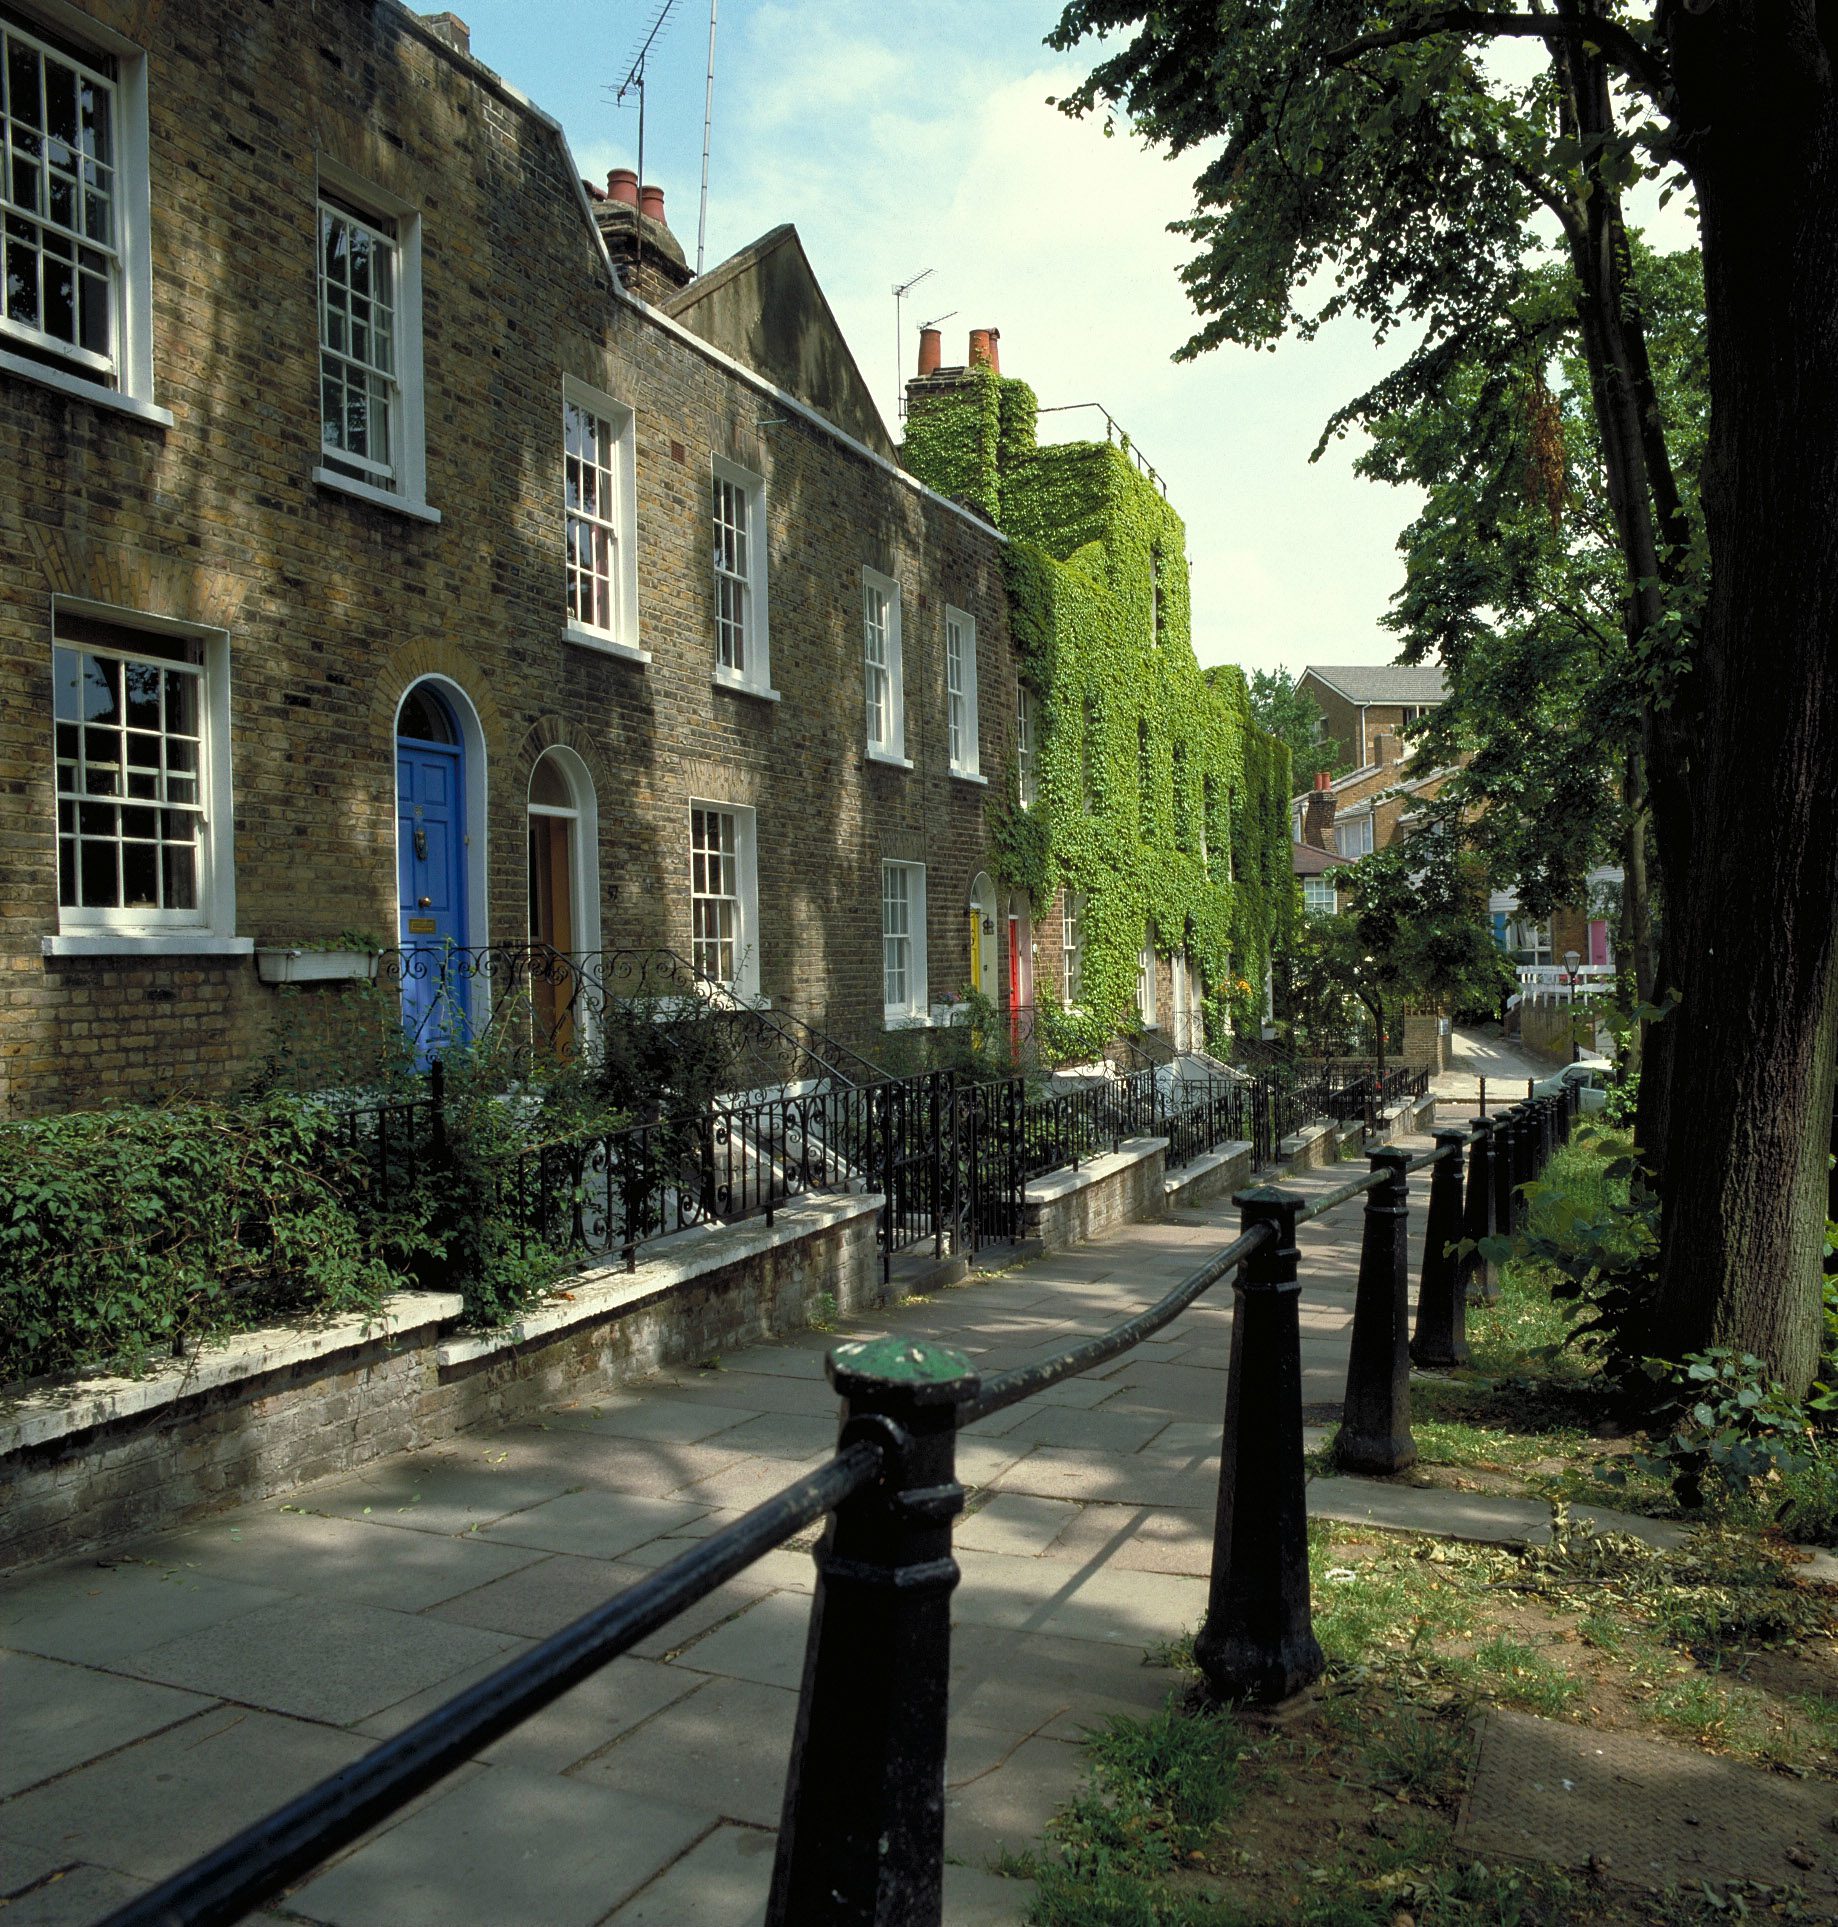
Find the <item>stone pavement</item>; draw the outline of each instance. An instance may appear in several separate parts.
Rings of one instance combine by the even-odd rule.
[[[957,1345],[991,1373],[1058,1350],[1152,1302],[1237,1230],[1224,1202],[1041,1259],[827,1336],[805,1334],[343,1477],[115,1552],[33,1570],[0,1587],[0,1907],[7,1925],[90,1921],[779,1489],[832,1451],[836,1416],[822,1361],[835,1338],[888,1328]],[[1030,1847],[1081,1777],[1079,1734],[1108,1715],[1156,1709],[1171,1685],[1141,1654],[1197,1625],[1203,1610],[1230,1330],[1230,1287],[1218,1287],[1155,1338],[1111,1365],[995,1415],[962,1438],[958,1468],[972,1495],[959,1529],[947,1787],[947,1919],[958,1927],[1019,1920],[1029,1888],[988,1870],[999,1850]],[[777,1551],[451,1776],[410,1810],[306,1881],[265,1916],[355,1927],[571,1927],[600,1921],[738,1927],[762,1918],[814,1573],[807,1543]],[[1355,1204],[1302,1231],[1304,1402],[1325,1408],[1341,1399],[1361,1219]],[[1327,1511],[1462,1499],[1336,1479],[1317,1486]],[[1414,1278],[1426,1180],[1412,1180]],[[1319,1192],[1356,1165],[1295,1180]]]
[[[1524,1100],[1528,1080],[1543,1079],[1559,1066],[1525,1051],[1516,1041],[1504,1039],[1496,1023],[1478,1026],[1464,1026],[1452,1030],[1449,1067],[1432,1079],[1432,1089],[1445,1106],[1471,1107],[1477,1097],[1480,1079],[1486,1079],[1490,1110]]]

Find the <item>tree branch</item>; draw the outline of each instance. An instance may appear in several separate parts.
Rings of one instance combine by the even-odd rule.
[[[1490,37],[1538,38],[1550,42],[1588,42],[1608,57],[1656,103],[1665,104],[1673,93],[1669,67],[1620,24],[1597,16],[1584,21],[1570,21],[1547,15],[1494,12],[1458,6],[1439,9],[1413,24],[1402,25],[1361,36],[1323,57],[1326,67],[1345,66],[1366,52],[1416,42],[1449,32]]]

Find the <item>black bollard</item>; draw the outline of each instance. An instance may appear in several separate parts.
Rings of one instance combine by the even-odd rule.
[[[1420,1275],[1415,1332],[1408,1351],[1411,1361],[1423,1367],[1448,1367],[1467,1363],[1470,1354],[1465,1335],[1465,1260],[1459,1259],[1452,1248],[1463,1237],[1462,1150],[1468,1134],[1457,1128],[1434,1132],[1437,1149],[1445,1153],[1433,1166],[1425,1227],[1424,1251]]]
[[[1371,1165],[1385,1179],[1367,1194],[1343,1415],[1335,1447],[1336,1462],[1348,1470],[1388,1475],[1413,1465],[1417,1455],[1409,1420],[1408,1152],[1390,1148],[1372,1154]]]
[[[1534,1180],[1533,1119],[1531,1108],[1528,1103],[1514,1106],[1512,1132],[1513,1156],[1512,1226],[1515,1231],[1522,1229],[1527,1207],[1524,1186]]]
[[[881,1480],[836,1510],[817,1550],[818,1575],[767,1916],[771,1927],[938,1927],[941,1921],[947,1688],[950,1665],[950,1597],[960,1575],[951,1547],[952,1521],[964,1503],[953,1469],[958,1406],[980,1382],[965,1356],[939,1344],[884,1338],[837,1346],[826,1361],[831,1382],[845,1402],[839,1445],[868,1437],[888,1447]]]
[[[1491,1233],[1494,1208],[1493,1158],[1495,1149],[1493,1120],[1483,1114],[1473,1120],[1475,1136],[1470,1153],[1464,1216],[1463,1237],[1477,1245]],[[1496,1303],[1500,1293],[1493,1265],[1476,1248],[1463,1259],[1459,1282],[1467,1300],[1480,1303]]]
[[[1270,1224],[1276,1235],[1240,1267],[1237,1282],[1207,1616],[1195,1643],[1196,1659],[1216,1697],[1272,1703],[1289,1697],[1321,1675],[1325,1661],[1312,1630],[1303,1453],[1296,1215],[1304,1200],[1294,1194],[1264,1189],[1238,1195],[1243,1231]]]
[[[1513,1189],[1515,1182],[1514,1113],[1510,1107],[1495,1118],[1492,1166],[1494,1201],[1492,1228],[1495,1235],[1506,1237],[1512,1234],[1514,1223]]]

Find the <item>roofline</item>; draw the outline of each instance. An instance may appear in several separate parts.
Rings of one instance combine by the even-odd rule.
[[[1000,543],[1008,543],[1006,534],[970,510],[926,486],[899,464],[852,437],[813,408],[707,342],[629,290],[613,262],[591,208],[583,181],[561,123],[520,90],[468,54],[464,55],[435,33],[425,20],[401,0],[385,0],[389,8],[417,39],[460,68],[468,77],[533,118],[553,134],[561,150],[580,213],[610,280],[612,292],[653,324],[781,406],[788,408],[841,446]]]
[[[1319,669],[1311,665],[1305,665],[1297,684],[1305,677],[1312,676],[1325,687],[1333,691],[1344,700],[1362,709],[1377,706],[1407,706],[1406,699],[1359,697],[1349,692],[1333,681]],[[1383,669],[1399,668],[1404,669],[1421,668],[1425,665],[1392,663],[1371,666]],[[1446,675],[1444,697],[1437,700],[1446,700]]]

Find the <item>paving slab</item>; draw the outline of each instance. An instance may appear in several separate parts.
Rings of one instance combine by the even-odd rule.
[[[372,1523],[452,1536],[555,1497],[582,1481],[578,1475],[563,1470],[512,1468],[505,1447],[491,1462],[476,1448],[464,1457],[428,1452],[385,1461],[361,1473],[305,1489],[296,1499],[306,1509],[331,1516],[368,1519]]]
[[[410,1613],[479,1587],[542,1556],[530,1549],[495,1546],[470,1533],[455,1539],[420,1533],[401,1543],[380,1544],[370,1519],[323,1516],[294,1506],[243,1509],[205,1524],[138,1543],[128,1553],[153,1565],[185,1575],[200,1573],[295,1593],[311,1593]]]
[[[1080,1516],[1082,1508],[1070,1501],[1017,1492],[998,1492],[985,1505],[961,1518],[954,1531],[954,1544],[959,1548],[1033,1556],[1041,1553]]]
[[[775,1828],[781,1816],[787,1762],[797,1706],[797,1693],[753,1682],[715,1678],[673,1704],[666,1714],[643,1724],[573,1770],[570,1779],[630,1795],[652,1796],[660,1788],[684,1788],[721,1820]]]
[[[288,1896],[287,1912],[333,1927],[505,1927],[505,1922],[540,1921],[544,1927],[591,1927],[676,1858],[714,1823],[708,1812],[633,1791],[616,1795],[573,1779],[502,1766],[468,1780],[372,1840]]]
[[[508,1765],[533,1771],[561,1773],[587,1759],[697,1687],[697,1677],[647,1659],[625,1656],[613,1661],[528,1720],[482,1750],[477,1757],[493,1766]]]
[[[957,1557],[964,1576],[953,1598],[954,1622],[1062,1635],[1118,1645],[1136,1652],[1178,1637],[1198,1623],[1203,1614],[1207,1590],[1204,1581],[1162,1573],[1112,1569],[1099,1565],[1075,1566],[964,1549]]]
[[[953,1628],[949,1700],[951,1720],[1020,1735],[1035,1731],[1070,1740],[1113,1715],[1142,1715],[1160,1710],[1184,1684],[1183,1676],[1144,1663],[1140,1651],[1113,1643],[961,1622]]]
[[[1037,1734],[1021,1741],[1004,1760],[969,1783],[945,1792],[945,1850],[947,1858],[982,1872],[1001,1854],[1037,1851],[1049,1820],[1076,1792],[1084,1776],[1086,1761],[1082,1745]]]
[[[5,1744],[0,1747],[0,1798],[12,1795],[147,1736],[216,1704],[213,1699],[34,1655],[0,1652],[0,1708],[4,1709]]]
[[[501,1635],[435,1618],[317,1600],[291,1600],[189,1633],[114,1662],[120,1671],[274,1712],[341,1725],[364,1719],[412,1693],[500,1656],[512,1643]]]
[[[1041,1444],[1128,1453],[1144,1448],[1167,1424],[1166,1412],[1149,1413],[1043,1407],[1032,1412],[1009,1436]]]
[[[632,1548],[659,1537],[699,1515],[707,1506],[696,1501],[656,1499],[623,1492],[596,1489],[565,1493],[502,1519],[484,1530],[487,1541],[612,1561]]]
[[[710,1401],[677,1399],[661,1394],[647,1397],[641,1391],[615,1402],[582,1404],[553,1409],[544,1415],[544,1422],[554,1429],[591,1431],[611,1436],[691,1444],[714,1437],[758,1415],[756,1411],[737,1404],[725,1405]]]
[[[1802,1888],[1815,1903],[1838,1904],[1838,1835],[1833,1832],[1834,1800],[1829,1781],[1795,1780],[1692,1748],[1610,1731],[1596,1731],[1515,1712],[1493,1711],[1483,1720],[1474,1783],[1459,1823],[1458,1839],[1466,1854],[1501,1855],[1579,1867],[1599,1858],[1616,1880],[1697,1888],[1702,1882],[1735,1879]]]
[[[1127,1453],[1108,1453],[1043,1446],[991,1481],[996,1489],[1087,1502],[1146,1505],[1202,1505],[1216,1494],[1216,1481],[1199,1465],[1179,1467]]]
[[[1215,1520],[1213,1507],[1169,1508],[1136,1508],[1093,1504],[1075,1509],[1079,1515],[1042,1553],[1048,1561],[1080,1565],[1105,1564],[1124,1570],[1181,1574],[1205,1578],[1210,1574]]]
[[[750,1419],[721,1434],[720,1444],[766,1457],[807,1461],[814,1454],[834,1452],[839,1428],[835,1415],[771,1413]]]
[[[720,1473],[759,1463],[756,1452],[725,1444],[722,1436],[698,1443],[614,1436],[583,1428],[560,1428],[540,1424],[509,1427],[493,1436],[506,1462],[532,1478],[554,1480],[549,1495],[573,1490],[599,1488],[659,1499],[678,1495],[692,1484]]]
[[[1310,1480],[1306,1491],[1309,1516],[1472,1541],[1508,1545],[1550,1543],[1551,1508],[1545,1501],[1323,1474]]]
[[[763,1927],[777,1841],[774,1831],[723,1823],[662,1872],[610,1918],[609,1927]]]
[[[0,1805],[0,1838],[45,1853],[87,1862],[153,1882],[164,1877],[369,1750],[371,1742],[324,1725],[228,1705],[203,1714]]]
[[[513,1572],[431,1609],[431,1617],[530,1639],[544,1638],[604,1603],[616,1593],[644,1577],[649,1568],[634,1562],[610,1561],[580,1556],[532,1552],[531,1562]]]
[[[152,1884],[94,1864],[47,1859],[29,1881],[20,1877],[23,1870],[0,1845],[0,1911],[9,1927],[88,1927],[149,1888]]]
[[[69,1560],[13,1582],[0,1591],[0,1646],[80,1663],[106,1666],[124,1653],[284,1601],[288,1595],[280,1589],[171,1569],[125,1557]]]
[[[695,1673],[747,1680],[796,1691],[801,1683],[812,1607],[811,1596],[802,1593],[780,1592],[764,1595],[699,1638],[676,1642],[671,1665]]]

